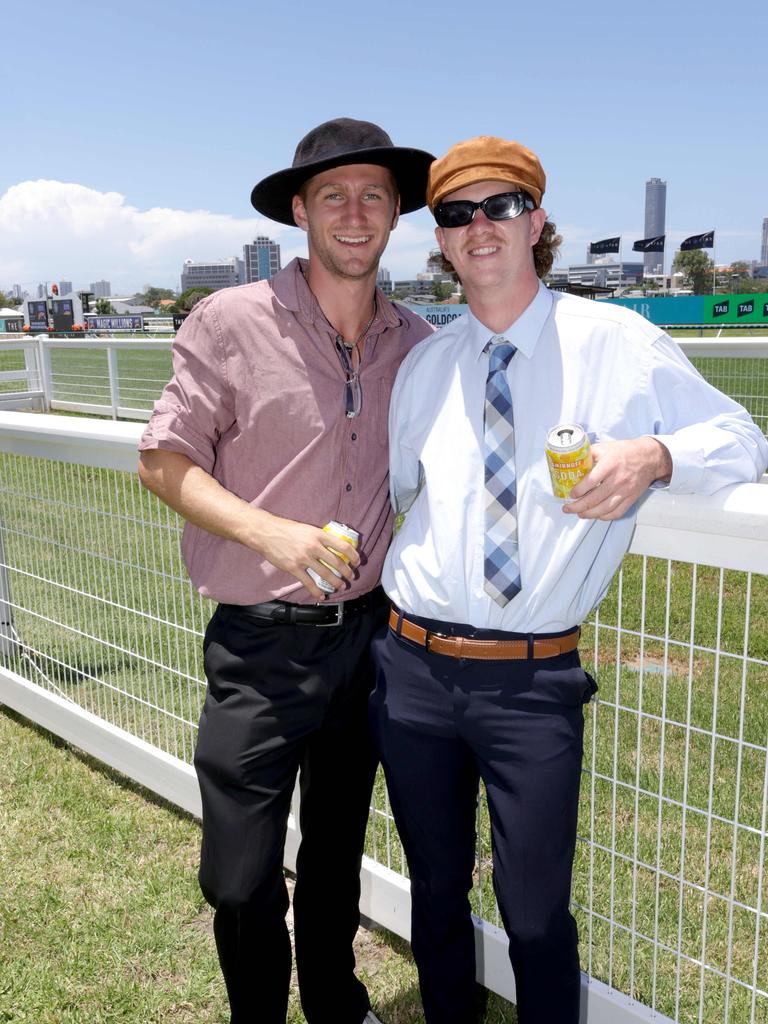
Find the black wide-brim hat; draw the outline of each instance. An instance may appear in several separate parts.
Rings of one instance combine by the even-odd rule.
[[[385,131],[373,123],[346,118],[339,118],[323,123],[311,131],[298,143],[292,166],[266,177],[252,189],[251,203],[259,213],[286,225],[295,226],[291,202],[305,181],[326,169],[349,164],[372,164],[388,168],[393,173],[400,195],[400,213],[405,214],[426,206],[426,191],[429,167],[436,157],[426,151],[410,148],[395,147]]]

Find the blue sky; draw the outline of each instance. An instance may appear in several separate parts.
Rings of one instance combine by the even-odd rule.
[[[262,177],[290,164],[297,140],[316,124],[335,116],[359,117],[381,123],[397,144],[417,146],[441,155],[452,143],[481,133],[518,139],[538,152],[549,179],[544,205],[565,237],[560,263],[582,262],[588,241],[621,234],[623,258],[631,258],[631,243],[644,235],[644,182],[654,175],[667,181],[667,261],[682,237],[715,228],[717,262],[759,258],[761,220],[768,215],[768,138],[766,134],[765,42],[768,23],[765,1],[747,0],[737,6],[651,0],[615,7],[553,1],[546,6],[496,2],[419,4],[398,0],[373,7],[359,1],[203,4],[190,0],[136,0],[128,6],[40,0],[4,34],[0,86],[3,99],[3,155],[0,161],[0,290],[18,282],[30,291],[41,280],[73,279],[76,288],[105,276],[117,291],[131,291],[149,283],[178,288],[182,260],[242,256],[242,244],[263,232],[281,242],[284,260],[305,250],[302,233],[259,218],[248,203],[251,186]],[[423,270],[434,226],[424,211],[403,218],[382,261],[397,278]]]

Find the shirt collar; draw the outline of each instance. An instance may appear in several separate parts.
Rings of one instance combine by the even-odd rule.
[[[520,316],[505,330],[494,333],[473,315],[471,309],[468,314],[470,347],[478,360],[491,339],[502,336],[516,347],[527,359],[532,357],[545,323],[551,312],[553,304],[553,296],[549,289],[539,280],[538,289],[533,299]]]
[[[306,281],[302,268],[306,271],[308,267],[308,260],[296,257],[283,270],[272,279],[273,287],[276,297],[285,308],[300,314],[304,321],[313,324],[317,321],[325,322],[325,317],[317,300]],[[393,303],[377,287],[376,291],[377,313],[370,331],[381,331],[389,327],[400,327],[404,322]]]

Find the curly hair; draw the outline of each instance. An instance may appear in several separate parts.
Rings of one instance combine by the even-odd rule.
[[[535,270],[538,277],[542,279],[549,273],[558,254],[562,241],[562,236],[558,234],[555,223],[547,219],[542,229],[539,239],[533,247],[533,255]],[[454,267],[438,248],[430,253],[429,257],[430,261],[434,261],[440,265],[443,273],[452,275],[453,279],[460,282],[460,279]]]

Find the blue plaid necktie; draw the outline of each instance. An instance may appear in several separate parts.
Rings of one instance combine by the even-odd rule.
[[[484,590],[503,608],[521,589],[517,532],[515,454],[513,413],[511,395],[506,375],[507,368],[517,348],[502,337],[493,337],[488,345],[489,357],[489,369],[486,387],[484,456],[485,460],[485,505]]]

